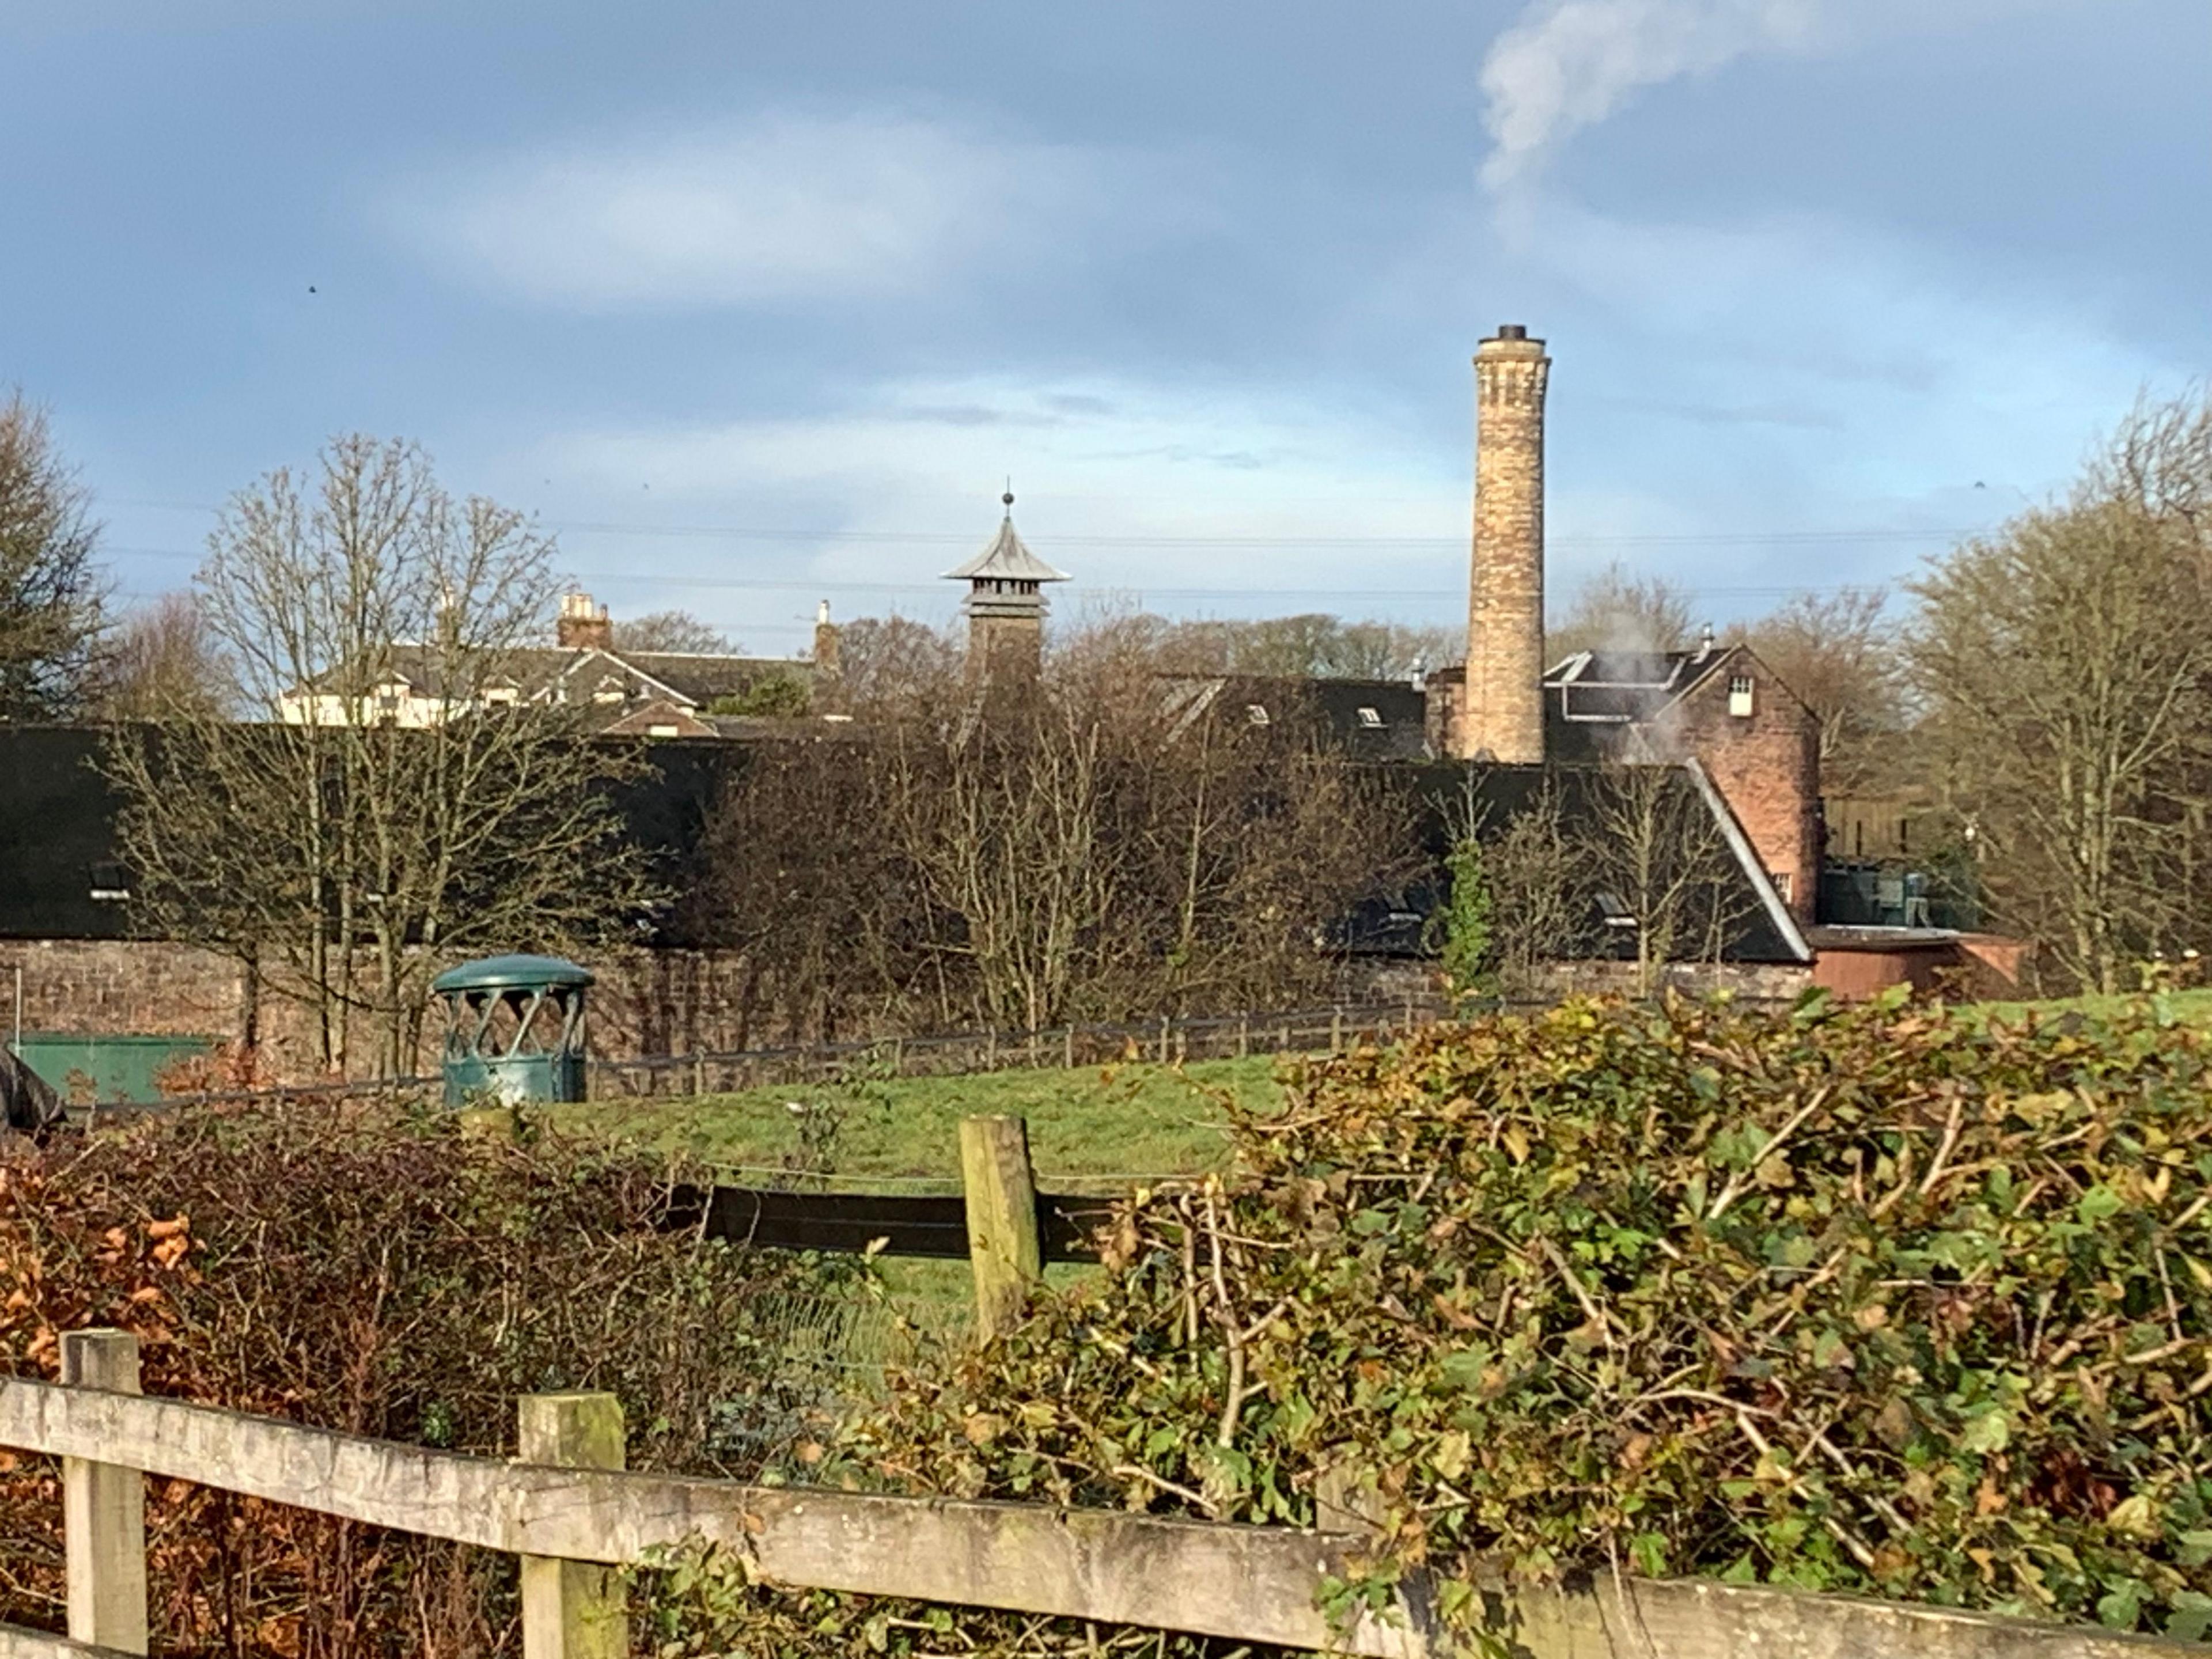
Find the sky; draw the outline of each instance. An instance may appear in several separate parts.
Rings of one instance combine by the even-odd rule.
[[[583,3],[561,0],[0,0],[0,380],[40,402],[95,497],[118,592],[127,602],[188,584],[221,501],[346,430],[419,439],[449,487],[528,509],[559,537],[564,568],[617,615],[688,607],[758,653],[801,648],[815,611],[951,618],[959,588],[938,578],[993,535],[1010,477],[1024,539],[1074,579],[1054,602],[1229,617],[1312,611],[1445,623],[1464,616],[1475,343],[1510,321],[1550,342],[1550,578],[1555,596],[1610,562],[1675,580],[1723,624],[1800,590],[1908,579],[1927,556],[2058,491],[2136,396],[2182,394],[2212,367],[2212,6],[2193,0],[1146,0],[1083,7],[999,0]]]

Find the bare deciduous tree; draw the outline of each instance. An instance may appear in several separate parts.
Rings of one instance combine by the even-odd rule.
[[[1336,971],[1327,935],[1369,884],[1389,879],[1411,845],[1410,814],[1286,708],[1267,729],[1218,714],[1194,719],[1160,677],[1153,633],[1120,620],[1063,639],[1037,686],[975,702],[928,635],[902,627],[863,652],[867,714],[851,740],[755,754],[730,790],[716,834],[714,932],[758,966],[762,998],[816,1031],[842,1018],[866,1017],[913,1026],[984,1024],[1009,1028],[1267,1005],[1324,992]]]
[[[605,785],[637,764],[627,750],[585,740],[563,709],[516,702],[517,651],[544,638],[555,581],[552,544],[510,509],[446,495],[416,448],[354,435],[333,441],[310,477],[280,470],[234,499],[222,515],[195,587],[206,626],[238,672],[243,724],[183,702],[165,705],[155,733],[119,733],[106,762],[125,798],[121,840],[149,915],[170,934],[237,954],[270,989],[310,1006],[323,1063],[347,1070],[352,1013],[367,1014],[381,1071],[411,1069],[434,969],[454,957],[489,950],[567,946],[623,929],[650,896],[640,853],[628,842]],[[403,680],[431,700],[435,714],[412,729],[392,718],[385,689]]]
[[[1484,843],[1484,868],[1491,887],[1492,945],[1499,987],[1509,996],[1529,996],[1538,988],[1542,966],[1589,953],[1598,944],[1590,925],[1594,897],[1583,857],[1566,823],[1557,780],[1549,778],[1525,808],[1497,825],[1483,823],[1478,832]]]
[[[670,609],[617,621],[612,627],[616,650],[647,653],[674,653],[732,655],[740,653],[740,647],[726,634],[689,611],[679,609]]]
[[[1235,674],[1288,678],[1341,678],[1377,680],[1404,678],[1421,668],[1436,668],[1462,655],[1462,642],[1454,629],[1372,621],[1349,621],[1322,612],[1280,617],[1170,623],[1152,617],[1162,665],[1183,672]]]
[[[951,635],[911,618],[895,616],[884,618],[860,618],[840,629],[838,695],[854,713],[892,714],[933,706],[947,707],[956,699],[962,673],[962,650]]]
[[[233,672],[191,593],[170,593],[126,614],[117,626],[106,647],[100,708],[104,717],[118,720],[153,720],[186,711],[219,717],[233,713],[238,695]]]
[[[45,414],[18,392],[0,401],[0,720],[69,719],[97,701],[105,593],[94,561],[99,529],[89,517],[89,493],[57,452]]]
[[[1879,787],[1895,769],[1889,760],[1906,721],[1905,688],[1897,646],[1899,629],[1888,618],[1886,589],[1847,586],[1826,594],[1797,594],[1765,617],[1737,631],[1774,672],[1810,709],[1817,720],[1823,787],[1831,794],[1855,794]]]
[[[1638,994],[1651,994],[1670,962],[1719,962],[1730,932],[1746,916],[1747,902],[1741,868],[1704,793],[1687,766],[1623,764],[1602,768],[1589,781],[1586,805],[1573,837],[1578,879],[1600,901],[1606,925],[1632,935]]]
[[[2121,989],[2128,963],[2159,948],[2202,942],[2199,880],[2206,847],[2204,781],[2212,750],[2212,639],[2203,623],[2212,591],[2189,517],[2154,511],[2142,496],[2112,493],[2095,477],[2070,506],[2022,514],[1996,537],[1969,543],[1940,562],[1916,587],[1923,608],[1909,641],[1911,671],[1929,711],[1923,732],[1954,808],[1976,832],[1987,897],[1996,918],[2048,944],[2067,977],[2087,988]]]
[[[1553,663],[1585,649],[1650,653],[1686,648],[1691,642],[1692,617],[1689,594],[1665,576],[1633,576],[1617,561],[1583,581],[1564,613],[1547,627],[1546,656]]]

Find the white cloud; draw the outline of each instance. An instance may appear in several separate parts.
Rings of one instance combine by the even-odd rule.
[[[395,194],[386,210],[402,234],[443,265],[536,301],[588,309],[712,307],[894,295],[924,290],[951,273],[996,262],[1018,265],[1049,257],[1109,212],[1121,175],[1163,171],[1144,156],[1073,146],[991,141],[943,123],[898,113],[832,118],[780,113],[720,131],[494,158]]]
[[[1547,149],[1578,130],[1606,119],[1637,89],[1720,68],[1735,58],[1762,51],[1802,49],[1812,41],[1818,20],[1818,0],[1545,0],[1494,41],[1480,71],[1492,149],[1485,167],[1485,180],[1495,189],[1514,181]]]
[[[1525,178],[1561,141],[1612,116],[1638,91],[1691,76],[1710,74],[1747,56],[1824,51],[1875,36],[1961,28],[2008,12],[2074,8],[2077,0],[1537,0],[1492,43],[1479,73],[1492,149],[1484,166],[1484,183],[1499,191]]]

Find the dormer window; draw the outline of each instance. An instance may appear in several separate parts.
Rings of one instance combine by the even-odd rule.
[[[1250,703],[1246,706],[1248,724],[1256,726],[1266,726],[1271,724],[1270,714],[1265,705],[1259,703]]]
[[[1381,729],[1385,723],[1376,708],[1363,706],[1357,709],[1358,718],[1361,727],[1370,729]]]
[[[621,681],[610,675],[599,681],[592,694],[593,702],[600,704],[619,704],[626,699],[626,689]]]
[[[1753,712],[1754,681],[1750,676],[1735,676],[1730,679],[1729,712],[1734,717],[1749,717]]]

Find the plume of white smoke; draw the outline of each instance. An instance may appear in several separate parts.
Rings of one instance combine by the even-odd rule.
[[[1803,50],[1814,43],[1821,21],[1822,0],[1543,0],[1494,41],[1480,71],[1492,149],[1484,167],[1484,181],[1497,191],[1520,179],[1548,148],[1574,131],[1605,119],[1638,88],[1719,68],[1737,58],[1759,52]]]

